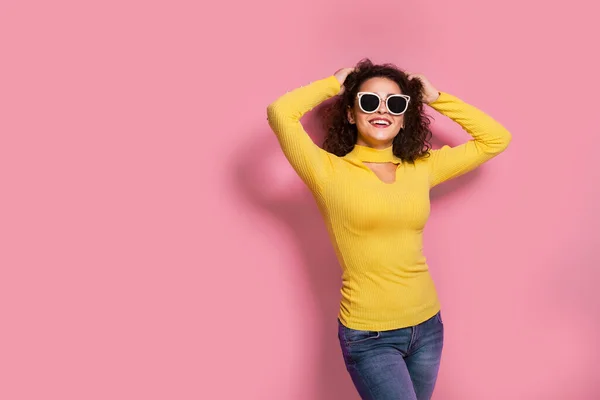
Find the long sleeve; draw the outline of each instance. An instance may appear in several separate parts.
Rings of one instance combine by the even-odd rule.
[[[320,191],[323,183],[332,172],[332,160],[335,155],[327,152],[316,145],[304,129],[300,121],[302,116],[327,99],[339,93],[340,87],[339,81],[333,75],[286,93],[268,106],[267,111],[269,125],[276,135],[283,152],[293,168],[310,189]]]
[[[431,151],[431,156],[428,162],[430,177],[430,186],[433,187],[443,182],[464,174],[470,171],[504,151],[512,139],[511,133],[495,120],[480,110],[447,93],[441,92],[439,98],[429,106],[456,122],[474,138],[459,146],[451,147],[446,145],[439,149]]]

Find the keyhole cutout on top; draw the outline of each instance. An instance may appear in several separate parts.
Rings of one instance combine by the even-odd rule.
[[[395,183],[396,177],[397,165],[393,163],[389,162],[383,163],[379,163],[363,162],[377,177],[381,181],[387,184],[391,184]]]

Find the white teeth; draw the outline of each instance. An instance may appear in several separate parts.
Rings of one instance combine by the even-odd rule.
[[[375,120],[371,121],[372,124],[381,125],[389,126],[391,124],[387,121],[383,120]]]

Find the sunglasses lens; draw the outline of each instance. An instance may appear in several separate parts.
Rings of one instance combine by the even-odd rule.
[[[370,94],[363,94],[360,98],[360,106],[364,112],[373,112],[377,110],[379,106],[379,99],[376,95]]]
[[[388,100],[387,104],[389,108],[389,112],[395,114],[400,114],[404,112],[406,110],[408,103],[406,98],[399,96],[391,96]]]

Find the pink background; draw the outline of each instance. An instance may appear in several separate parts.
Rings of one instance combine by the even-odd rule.
[[[514,134],[508,151],[469,175],[436,188],[424,247],[442,299],[447,337],[435,400],[503,399],[591,400],[600,398],[600,284],[598,113],[597,11],[591,1],[547,2],[458,0],[454,1],[262,1],[256,2],[3,0],[0,4],[0,399],[192,399],[303,400],[358,399],[344,368],[335,332],[339,293],[339,269],[315,204],[280,152],[266,121],[266,106],[285,91],[326,76],[365,57],[426,74],[435,85],[489,112]],[[436,116],[436,145],[461,143],[468,138],[455,124]],[[321,140],[314,117],[306,125]]]

